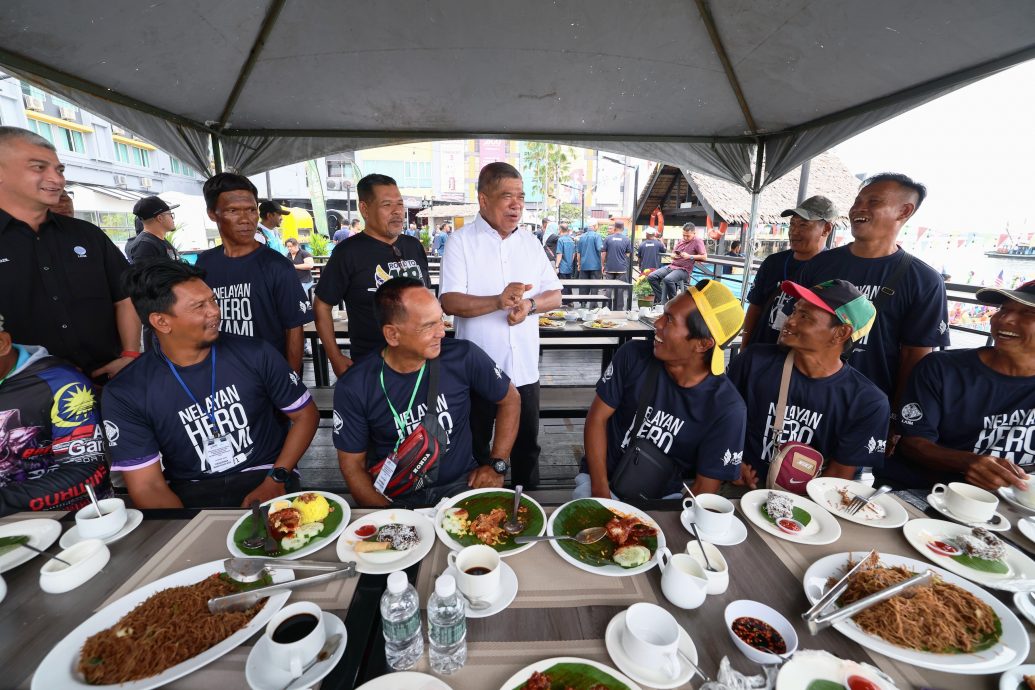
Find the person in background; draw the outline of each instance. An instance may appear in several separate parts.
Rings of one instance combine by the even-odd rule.
[[[285,248],[280,236],[279,228],[285,215],[289,215],[290,211],[283,208],[275,201],[262,201],[259,205],[259,221],[255,235],[256,241],[267,246],[283,256]]]
[[[601,260],[603,266],[604,278],[628,283],[629,262],[632,255],[632,247],[630,239],[624,234],[624,222],[618,219],[614,224],[612,231],[603,241]],[[626,308],[624,304],[625,294],[616,290],[612,290],[612,303],[617,310]]]
[[[230,173],[220,173],[206,180],[203,190],[209,217],[217,224],[222,244],[200,254],[195,265],[206,272],[205,280],[215,293],[222,310],[221,328],[224,332],[260,338],[271,344],[277,352],[284,356],[295,371],[301,373],[303,350],[303,326],[314,318],[307,294],[302,290],[292,262],[255,240],[255,229],[258,213],[257,190],[248,178]]]
[[[730,245],[726,256],[734,258],[743,258],[743,254],[741,250],[742,243],[738,240],[734,240]],[[732,274],[734,266],[724,265],[722,271],[723,275],[728,275]]]
[[[419,232],[416,224],[411,222],[405,232],[406,235],[415,238],[419,238]]]
[[[645,231],[645,239],[641,241],[637,249],[637,254],[639,261],[639,270],[642,272],[648,270],[655,270],[661,267],[661,257],[667,252],[664,243],[657,239],[656,230],[653,226],[648,226]]]
[[[360,218],[355,218],[350,222],[349,237],[354,236],[362,232],[361,223]]]
[[[350,235],[350,230],[348,225],[343,225],[334,232],[331,239],[333,244],[336,245],[348,238]]]
[[[570,234],[570,229],[567,223],[562,222],[560,226],[556,244],[555,269],[560,280],[574,278],[575,269],[576,251],[576,243]],[[569,294],[567,287],[564,294]]]
[[[439,225],[439,230],[434,239],[432,245],[432,254],[438,256],[443,256],[445,251],[445,247],[449,237],[453,230],[452,224],[447,221]]]
[[[560,234],[559,233],[559,226],[557,230],[546,235],[543,241],[544,246],[544,250],[548,259],[552,263],[554,263],[556,258],[557,245]],[[561,226],[569,227],[567,221],[561,221]]]
[[[4,331],[3,318],[0,314],[0,517],[23,511],[60,510],[76,510],[90,504],[85,485],[93,486],[99,498],[112,497],[113,491],[110,480],[103,430],[94,389],[88,379],[77,369],[60,359],[50,356],[44,347],[13,344],[10,333]]]
[[[747,297],[748,305],[742,337],[742,347],[757,343],[776,343],[786,317],[784,306],[792,297],[780,289],[783,282],[796,280],[803,266],[822,251],[833,229],[833,225],[840,214],[830,199],[820,195],[806,198],[797,208],[784,210],[780,217],[790,217],[788,235],[790,248],[773,254],[764,259],[755,276]]]
[[[703,241],[696,236],[696,228],[691,222],[683,225],[683,238],[674,248],[672,254],[673,258],[671,263],[651,273],[648,277],[648,281],[655,295],[655,304],[663,304],[669,299],[669,295],[675,295],[678,291],[678,285],[688,282],[693,269],[694,261],[705,261],[707,257],[706,249]]]
[[[175,229],[175,223],[173,209],[179,205],[170,206],[158,196],[150,196],[136,201],[133,210],[134,216],[142,221],[144,231],[126,245],[126,254],[131,263],[135,264],[160,259],[179,261],[180,255],[173,245],[166,239],[166,235]]]
[[[295,268],[296,274],[307,297],[313,284],[313,279],[312,272],[315,266],[312,254],[301,248],[297,239],[293,238],[289,238],[284,242],[287,249],[287,258],[291,261]]]
[[[53,213],[70,217],[74,217],[74,201],[72,193],[65,189],[63,189],[58,203],[50,207],[51,212]]]

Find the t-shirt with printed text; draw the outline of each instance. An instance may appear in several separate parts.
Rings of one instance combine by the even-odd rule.
[[[626,272],[628,268],[629,255],[631,254],[632,248],[631,242],[627,236],[621,233],[614,233],[607,236],[603,242],[603,250],[606,254],[604,270],[608,272]]]
[[[792,298],[781,291],[780,286],[784,280],[798,281],[798,273],[808,262],[795,259],[793,250],[789,249],[769,255],[759,267],[748,294],[748,303],[764,309],[751,334],[750,345],[759,344],[776,344],[780,333],[787,316],[783,308]]]

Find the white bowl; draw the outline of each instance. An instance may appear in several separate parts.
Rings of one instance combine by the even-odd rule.
[[[564,320],[569,322],[573,322],[579,320],[580,316],[577,311],[569,311],[565,313]]]
[[[724,615],[727,631],[737,647],[747,658],[756,663],[762,665],[780,663],[780,657],[769,653],[763,652],[749,645],[739,638],[732,630],[733,621],[742,617],[749,617],[757,619],[769,624],[783,637],[786,647],[784,658],[796,651],[798,644],[797,635],[793,627],[785,617],[774,609],[764,604],[751,600],[738,600],[730,603],[726,608]]]
[[[95,538],[104,538],[118,533],[126,524],[128,517],[124,501],[117,498],[99,500],[102,514],[99,518],[92,503],[77,511],[75,515],[76,523],[80,536],[90,539]]]
[[[50,558],[40,569],[40,586],[43,591],[50,593],[62,593],[72,590],[85,583],[102,570],[110,558],[110,551],[101,539],[86,539],[60,552],[57,556],[72,565],[66,565]]]
[[[712,595],[724,594],[729,584],[729,565],[716,546],[707,542],[702,542],[704,550],[708,557],[708,562],[717,572],[707,571],[707,564],[702,554],[701,548],[695,540],[687,542],[686,551],[688,555],[700,564],[708,581],[707,594]]]

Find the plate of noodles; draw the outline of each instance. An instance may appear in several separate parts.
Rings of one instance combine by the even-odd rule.
[[[929,569],[938,576],[934,583],[919,586],[860,612],[850,620],[834,624],[834,628],[862,646],[891,658],[924,668],[969,675],[998,673],[1016,665],[1027,657],[1029,650],[1028,634],[1020,621],[1008,607],[980,587],[952,573],[919,560],[888,554],[879,554],[876,561],[858,571],[837,603],[847,604]],[[805,573],[803,584],[809,602],[814,603],[861,558],[866,557],[866,552],[832,554],[815,562]]]
[[[162,686],[198,670],[236,648],[264,627],[291,595],[288,591],[274,594],[248,611],[211,614],[206,607],[209,598],[239,591],[238,587],[223,578],[223,560],[217,560],[174,573],[137,589],[100,610],[65,636],[43,659],[32,678],[31,690],[71,689],[148,690]],[[271,577],[273,583],[295,579],[291,570],[276,570]]]

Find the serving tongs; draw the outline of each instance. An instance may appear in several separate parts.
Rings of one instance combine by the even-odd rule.
[[[851,577],[877,552],[872,549],[808,610],[801,615],[813,635],[830,626],[849,618],[870,607],[915,586],[931,582],[935,575],[930,569],[904,581],[897,583],[832,612],[823,613],[830,605],[836,601],[848,586]]]
[[[306,578],[279,583],[229,595],[212,598],[207,603],[210,613],[218,613],[230,611],[241,611],[249,609],[262,599],[281,592],[288,591],[326,582],[339,578],[350,578],[357,575],[356,563],[351,561],[335,566],[332,571]],[[285,563],[283,567],[290,567],[290,563]]]

